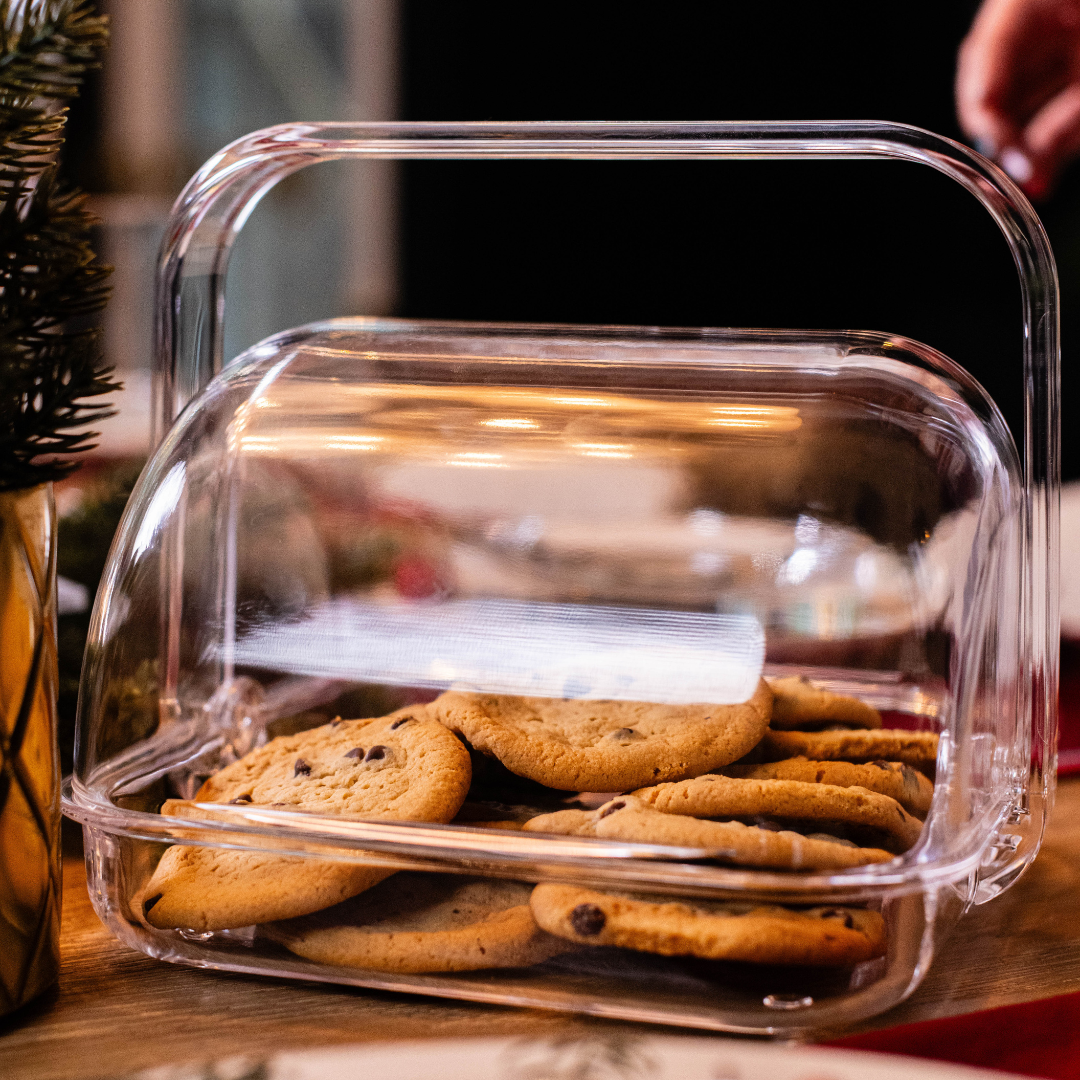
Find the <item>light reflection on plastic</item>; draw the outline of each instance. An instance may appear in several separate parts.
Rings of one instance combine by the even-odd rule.
[[[361,435],[341,433],[325,435],[314,429],[310,432],[284,433],[263,436],[253,435],[244,435],[238,440],[241,452],[251,454],[279,454],[285,451],[303,453],[321,450],[338,451],[367,451],[379,449],[386,439],[383,435]]]
[[[816,549],[804,547],[795,550],[785,563],[778,576],[778,582],[784,584],[798,585],[804,582],[810,575],[819,562],[819,553]]]
[[[185,463],[177,462],[169,471],[157,489],[148,506],[135,538],[133,546],[133,557],[136,558],[149,548],[157,531],[163,523],[176,509],[184,488],[185,478]]]
[[[747,700],[755,690],[764,659],[764,630],[754,616],[485,599],[387,604],[349,598],[329,601],[298,622],[272,622],[247,634],[236,643],[235,662],[273,671],[436,689],[452,686],[486,692],[562,697],[730,704]]]
[[[621,404],[619,398],[599,397],[584,397],[554,396],[547,399],[556,404],[593,408],[608,408]]]
[[[632,445],[623,443],[573,443],[573,448],[581,451],[583,456],[630,459],[634,456]]]
[[[759,429],[774,432],[791,432],[801,427],[802,421],[797,408],[788,406],[757,406],[733,405],[712,406],[713,417],[708,421],[711,425],[739,429]]]
[[[499,429],[514,430],[528,430],[535,429],[539,426],[535,421],[524,418],[498,418],[480,421],[482,426]]]
[[[366,450],[377,449],[379,445],[385,441],[383,436],[335,435],[326,439],[324,445],[327,449],[348,450]]]
[[[481,452],[461,452],[446,460],[447,464],[458,466],[489,467],[505,467],[502,454]]]
[[[878,560],[873,553],[867,552],[856,557],[854,568],[854,576],[856,584],[860,589],[868,592],[872,591],[878,582],[879,574]]]

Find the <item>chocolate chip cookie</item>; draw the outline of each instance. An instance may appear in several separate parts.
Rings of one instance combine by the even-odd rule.
[[[718,775],[705,775],[694,779],[639,789],[632,794],[646,805],[664,813],[727,820],[740,820],[751,825],[761,818],[777,826],[824,832],[852,839],[867,847],[877,847],[900,854],[912,847],[920,835],[922,822],[905,811],[895,799],[860,787],[844,787],[821,783],[779,779],[741,779]]]
[[[449,823],[465,799],[470,779],[469,754],[457,738],[422,709],[405,709],[379,719],[337,721],[296,735],[281,736],[210,777],[196,794],[196,801],[285,807],[338,815]],[[182,845],[167,849],[140,897],[143,918],[153,927],[209,931],[304,915],[339,902],[378,883],[390,873],[380,868],[314,859]],[[183,806],[166,803],[162,812],[185,814]],[[199,816],[195,807],[187,816]]]
[[[769,730],[759,746],[764,762],[772,762],[800,756],[819,761],[840,760],[855,763],[866,763],[878,760],[892,761],[910,765],[932,777],[937,756],[939,737],[936,733],[911,731],[898,729],[879,729],[862,731],[822,731],[814,732]]]
[[[888,861],[895,857],[885,850],[859,846],[825,833],[806,835],[781,828],[777,830],[735,821],[718,822],[662,813],[631,796],[620,796],[594,811],[566,810],[533,818],[524,825],[525,831],[596,837],[643,843],[707,849],[712,858],[735,865],[786,870],[834,870]]]
[[[692,956],[706,959],[792,965],[848,966],[884,955],[886,942],[885,925],[880,913],[851,907],[820,907],[797,911],[783,907],[709,901],[659,902],[654,898],[632,894],[600,892],[582,887],[544,883],[534,889],[530,903],[536,922],[548,933],[580,944],[615,946],[670,956]]]
[[[272,923],[260,928],[261,933],[282,944],[296,954],[319,963],[398,973],[447,972],[532,965],[571,948],[563,938],[547,934],[537,926],[528,903],[533,886],[518,882],[451,875],[406,871],[339,905],[304,918]]]
[[[900,762],[877,760],[860,765],[844,761],[813,761],[801,756],[776,762],[754,765],[733,765],[717,770],[718,774],[743,779],[762,779],[789,780],[849,787],[857,786],[892,797],[911,814],[924,820],[932,802],[934,786],[926,776],[910,766]]]
[[[876,729],[882,726],[881,716],[875,708],[854,697],[834,693],[819,687],[805,677],[785,677],[766,680],[775,695],[771,725],[775,729],[804,729],[833,724],[844,724],[859,728]]]
[[[752,698],[743,704],[723,706],[703,704],[671,706],[629,701],[586,701],[455,692],[446,692],[428,707],[450,729],[461,734],[477,750],[497,758],[510,771],[551,788],[570,791],[620,791],[652,783],[693,777],[738,759],[760,741],[769,722],[772,694],[762,680]]]

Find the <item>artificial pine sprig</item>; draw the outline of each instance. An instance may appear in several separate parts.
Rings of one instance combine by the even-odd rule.
[[[85,72],[99,63],[98,57],[107,40],[107,24],[85,0],[0,0],[0,490],[22,489],[65,476],[77,466],[75,462],[55,457],[93,448],[94,433],[84,428],[111,415],[111,408],[94,400],[118,387],[101,355],[101,331],[89,321],[107,302],[109,268],[95,262],[88,231],[96,222],[85,206],[85,195],[63,188],[56,176],[56,157],[62,143],[66,112],[61,103],[75,95]]]

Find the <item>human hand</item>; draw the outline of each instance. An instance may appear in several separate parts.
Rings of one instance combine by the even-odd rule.
[[[965,132],[987,156],[994,158],[1034,199],[1047,196],[1065,165],[1080,153],[1080,0],[985,0],[959,52],[956,85],[957,114]]]

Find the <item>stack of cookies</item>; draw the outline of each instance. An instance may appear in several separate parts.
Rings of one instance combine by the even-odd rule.
[[[447,692],[431,703],[370,720],[340,720],[268,743],[207,779],[193,803],[170,799],[161,813],[199,818],[203,802],[278,806],[355,817],[432,822],[699,848],[726,865],[780,871],[832,871],[893,860],[916,844],[931,802],[938,739],[931,733],[884,729],[878,711],[856,698],[830,693],[802,678],[762,680],[750,701],[733,706],[568,700]],[[397,972],[443,972],[530,965],[570,950],[603,946],[664,955],[775,964],[846,966],[881,956],[886,946],[884,919],[875,911],[851,907],[799,908],[701,900],[665,902],[656,897],[550,883],[529,884],[448,874],[404,872],[317,859],[179,845],[167,849],[138,898],[138,918],[150,927],[205,932],[258,924],[261,935],[319,963]]]

